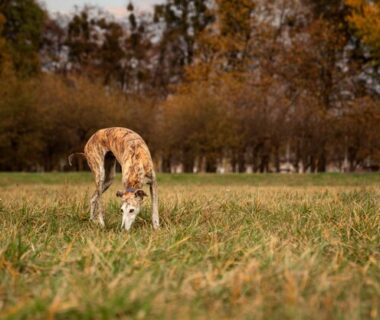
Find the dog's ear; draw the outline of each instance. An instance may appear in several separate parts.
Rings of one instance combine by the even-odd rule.
[[[142,200],[145,198],[143,197],[147,197],[147,194],[141,189],[137,190],[135,193],[135,197],[137,197],[141,199]]]
[[[124,193],[123,191],[117,191],[116,196],[119,197],[123,197]]]

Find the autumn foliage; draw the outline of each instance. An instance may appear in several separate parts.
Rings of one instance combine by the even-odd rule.
[[[351,0],[347,0],[347,4],[351,7],[352,11],[350,15],[348,16],[348,20],[352,25],[355,29],[357,35],[362,39],[363,43],[369,47],[373,54],[379,58],[380,42],[380,1]]]
[[[0,6],[0,170],[67,170],[66,157],[71,152],[80,151],[88,138],[99,128],[113,126],[128,127],[140,133],[149,145],[158,169],[167,172],[183,171],[188,172],[278,172],[285,171],[306,172],[376,170],[380,163],[380,132],[377,128],[380,115],[378,68],[380,53],[380,3],[362,0],[332,1],[232,1],[168,0],[155,7],[154,14],[137,14],[133,2],[126,5],[126,20],[120,21],[95,8],[84,7],[67,17],[51,17],[36,1],[6,0]],[[75,169],[84,169],[84,164],[79,161]]]

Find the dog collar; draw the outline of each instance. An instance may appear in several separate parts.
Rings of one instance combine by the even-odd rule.
[[[132,188],[127,188],[126,192],[127,191],[129,193],[135,193],[136,191],[136,189]]]

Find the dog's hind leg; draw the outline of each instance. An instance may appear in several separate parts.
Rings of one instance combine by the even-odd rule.
[[[91,198],[90,205],[91,209],[90,210],[90,220],[93,221],[97,221],[101,224],[100,225],[104,226],[103,212],[101,201],[101,196],[103,192],[104,186],[104,169],[101,169],[99,174],[96,174],[96,189],[93,194]]]
[[[88,155],[87,157],[89,165],[95,177],[96,190],[94,192],[91,198],[90,205],[90,221],[98,221],[104,227],[104,221],[102,213],[102,208],[100,198],[103,192],[105,179],[104,158],[102,157],[96,157],[92,155]]]
[[[100,195],[98,191],[98,189],[96,189],[93,194],[90,201],[90,219],[91,221],[95,221],[97,217],[97,214],[99,206],[99,201]]]

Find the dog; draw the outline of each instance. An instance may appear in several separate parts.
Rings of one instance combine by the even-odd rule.
[[[158,197],[157,182],[152,159],[148,147],[140,135],[130,129],[115,127],[111,128],[101,129],[91,136],[84,148],[84,153],[74,153],[69,156],[69,164],[72,165],[72,160],[77,154],[85,157],[92,172],[95,178],[96,189],[91,198],[90,205],[90,220],[97,222],[103,227],[105,226],[104,219],[104,213],[101,202],[101,196],[111,185],[114,179],[116,170],[116,162],[120,163],[122,170],[122,182],[125,190],[117,192],[116,196],[121,198],[122,228],[128,231],[132,225],[140,211],[144,199],[147,195],[142,189],[143,185],[148,184],[150,188],[150,192],[152,203],[152,222],[154,230],[159,228]]]

